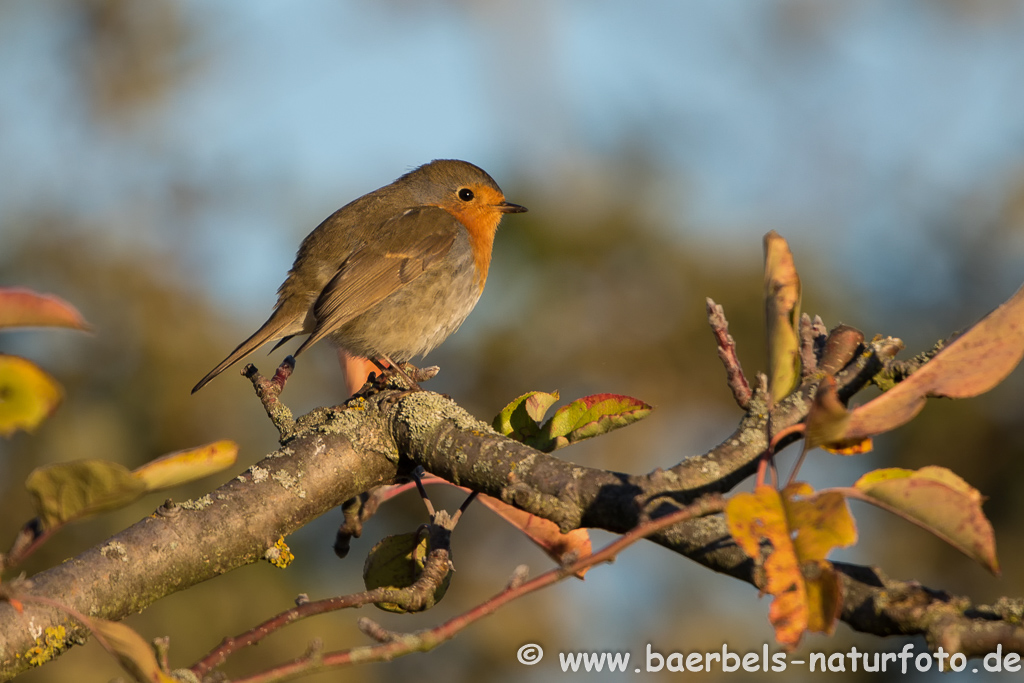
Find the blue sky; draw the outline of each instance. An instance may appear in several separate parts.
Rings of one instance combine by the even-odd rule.
[[[175,5],[191,38],[173,66],[186,73],[167,99],[116,125],[99,124],[89,113],[76,60],[76,26],[65,3],[9,1],[0,22],[0,175],[0,205],[8,215],[50,206],[68,210],[93,224],[178,251],[227,303],[262,310],[276,282],[253,282],[231,267],[209,268],[242,240],[277,273],[287,269],[296,240],[336,207],[434,157],[462,157],[486,167],[513,197],[511,179],[524,177],[562,203],[589,207],[609,192],[635,198],[670,229],[757,251],[760,234],[774,227],[834,259],[850,276],[915,288],[898,270],[911,249],[939,282],[949,256],[933,238],[934,226],[969,201],[996,209],[1020,180],[1024,147],[1024,4],[854,2],[832,5],[788,1],[757,3],[475,2],[183,2]],[[169,181],[184,178],[217,190],[187,225],[164,211]],[[656,187],[635,187],[611,170],[630,153],[646,155],[662,178]],[[993,255],[1019,267],[1024,250],[1018,229]],[[868,274],[849,264],[851,256],[873,265]]]

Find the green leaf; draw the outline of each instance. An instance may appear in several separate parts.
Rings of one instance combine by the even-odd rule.
[[[104,511],[123,507],[140,497],[145,491],[145,483],[120,464],[99,460],[81,460],[72,462],[43,466],[32,471],[26,481],[26,487],[31,495],[36,512],[47,529],[52,529],[65,523]]]
[[[492,425],[496,431],[515,440],[522,442],[531,437],[535,437],[540,431],[540,423],[547,411],[559,398],[558,391],[550,393],[534,391],[523,395],[510,402],[495,418]]]

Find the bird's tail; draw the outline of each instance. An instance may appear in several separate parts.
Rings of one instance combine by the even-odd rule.
[[[191,393],[194,394],[220,373],[238,361],[270,341],[297,334],[302,332],[301,320],[296,321],[295,317],[279,308],[254,334],[244,341],[219,364],[194,386]]]

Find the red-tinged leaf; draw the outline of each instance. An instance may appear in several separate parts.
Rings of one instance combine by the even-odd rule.
[[[888,468],[867,473],[856,482],[853,488],[839,491],[887,509],[933,533],[998,575],[999,571],[993,529],[981,509],[984,496],[947,468],[929,466],[916,471],[899,468]]]
[[[986,392],[1002,381],[1019,363],[1024,354],[1024,286],[1010,299],[950,343],[913,374],[877,398],[853,410],[843,438],[857,440],[894,429],[908,422],[922,409],[928,397],[967,398]]]
[[[495,431],[518,441],[523,442],[538,435],[540,431],[540,423],[549,408],[559,399],[558,391],[550,393],[534,391],[518,397],[503,408],[499,415],[494,418],[492,425]]]
[[[55,326],[89,331],[89,326],[79,312],[70,304],[57,296],[39,294],[25,288],[0,288],[0,329],[6,328],[43,327]]]
[[[799,338],[798,334],[800,313],[801,284],[788,243],[774,230],[764,236],[765,266],[764,293],[769,361],[769,385],[773,401],[781,400],[795,389],[800,380]]]
[[[70,521],[101,512],[122,507],[139,498],[145,491],[145,484],[122,465],[100,460],[82,460],[39,467],[30,473],[26,481],[26,487],[31,495],[35,509],[45,528],[52,529]]]
[[[637,399],[627,396],[606,393],[593,395],[578,399],[558,409],[553,417],[542,428],[542,437],[546,437],[551,443],[550,451],[627,426],[646,417],[652,410],[651,406]]]
[[[126,625],[93,617],[89,619],[87,626],[102,639],[105,645],[119,660],[123,668],[139,683],[175,683],[176,680],[161,670],[152,647],[135,631]]]
[[[820,382],[809,410],[805,422],[805,448],[809,450],[823,445],[837,443],[842,439],[851,415],[838,396],[835,378],[828,374]]]
[[[233,441],[223,440],[195,448],[184,450],[162,456],[134,470],[133,474],[143,482],[147,491],[153,491],[168,488],[199,479],[232,466],[236,460],[239,446]]]
[[[585,529],[576,529],[563,534],[555,523],[506,504],[499,500],[481,493],[477,498],[486,506],[522,532],[542,549],[550,557],[561,565],[571,561],[587,557],[593,552],[589,534]],[[575,573],[579,578],[583,578],[586,568]]]
[[[16,356],[0,354],[0,436],[8,437],[19,429],[31,432],[45,419],[55,411],[63,398],[63,391],[58,382],[32,362]]]

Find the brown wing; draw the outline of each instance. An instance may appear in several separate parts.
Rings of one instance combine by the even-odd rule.
[[[417,207],[386,223],[372,241],[355,250],[321,292],[313,308],[316,327],[295,353],[297,355],[347,322],[370,309],[405,284],[413,280],[435,264],[449,252],[459,231],[464,229],[454,216],[437,207]]]

